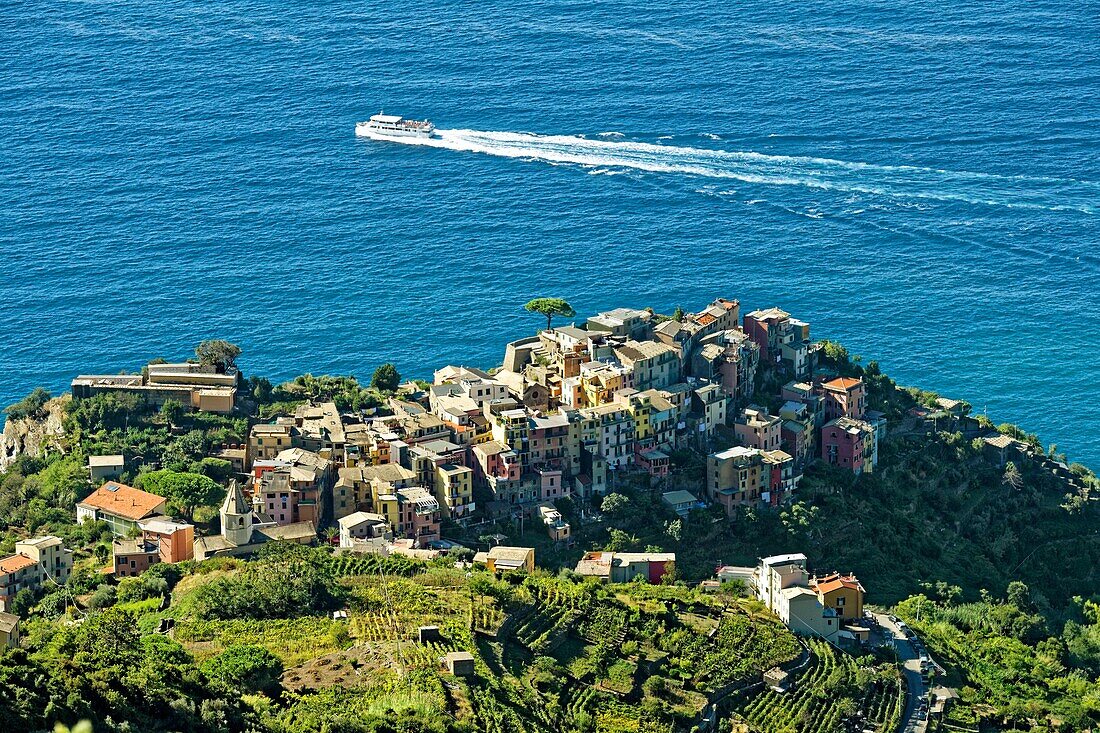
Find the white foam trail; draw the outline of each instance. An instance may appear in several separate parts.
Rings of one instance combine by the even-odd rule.
[[[435,138],[386,138],[394,142],[559,164],[572,164],[598,168],[627,169],[737,180],[752,184],[805,187],[884,196],[903,199],[921,199],[1034,209],[1074,211],[1091,214],[1100,212],[1100,183],[1059,178],[1016,176],[954,171],[912,166],[887,166],[814,157],[773,155],[742,151],[729,151],[618,140],[591,139],[574,136],[450,129],[438,130]]]

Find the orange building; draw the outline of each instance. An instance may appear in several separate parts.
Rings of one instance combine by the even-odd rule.
[[[863,419],[866,408],[865,385],[862,378],[852,378],[838,377],[822,384],[820,390],[824,399],[825,419],[829,421],[842,417],[846,417],[854,419]]]
[[[862,617],[863,611],[864,589],[856,576],[833,573],[820,578],[816,577],[810,581],[810,588],[817,592],[822,605],[826,608],[833,609],[842,622],[856,620]]]
[[[161,516],[139,522],[141,536],[133,539],[120,538],[113,541],[114,567],[114,575],[126,577],[136,577],[157,562],[175,563],[194,558],[194,529],[192,525],[174,521]]]

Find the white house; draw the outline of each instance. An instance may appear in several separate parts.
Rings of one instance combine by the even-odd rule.
[[[339,530],[339,547],[344,548],[352,548],[357,540],[365,540],[390,535],[390,529],[386,518],[380,514],[357,511],[338,520]]]

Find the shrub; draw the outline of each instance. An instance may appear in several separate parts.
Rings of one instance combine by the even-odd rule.
[[[254,645],[235,645],[229,647],[203,664],[203,670],[211,677],[239,691],[274,693],[280,688],[278,680],[284,668],[280,659],[262,647]]]
[[[295,545],[279,547],[284,543],[271,543],[264,547],[258,560],[245,566],[242,572],[232,576],[220,578],[199,588],[194,596],[196,614],[202,619],[224,619],[245,618],[262,619],[294,617],[331,609],[337,606],[342,597],[342,591],[334,581],[327,553],[320,549],[310,549]]]
[[[113,586],[105,584],[101,584],[93,594],[89,601],[89,607],[93,610],[102,610],[114,605],[118,599],[118,594],[117,589]]]
[[[51,393],[42,388],[36,388],[24,398],[18,402],[7,407],[4,411],[7,415],[9,419],[16,420],[41,417],[42,409],[45,405],[52,397]]]

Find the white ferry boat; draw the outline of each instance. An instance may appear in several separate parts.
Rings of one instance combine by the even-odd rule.
[[[416,120],[406,119],[397,115],[388,115],[379,113],[370,117],[368,121],[356,123],[356,135],[378,139],[397,137],[412,137],[425,138],[432,137],[435,131],[435,127],[429,120]]]

